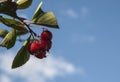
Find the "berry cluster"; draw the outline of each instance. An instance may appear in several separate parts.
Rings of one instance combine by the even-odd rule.
[[[52,45],[52,40],[51,42],[52,38],[52,33],[51,32],[47,30],[43,30],[43,31],[40,36],[40,40],[35,41],[31,42],[28,46],[28,50],[31,54],[40,59],[42,59],[46,57],[46,52],[50,52],[48,51],[50,50]]]

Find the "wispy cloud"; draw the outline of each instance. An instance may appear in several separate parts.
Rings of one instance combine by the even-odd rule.
[[[81,7],[80,12],[81,17],[86,17],[88,13],[89,10],[88,9],[86,6],[82,6],[84,7]]]
[[[49,54],[49,56],[45,59],[41,60],[34,57],[31,57],[29,61],[23,66],[19,68],[15,69],[11,69],[11,64],[14,56],[12,55],[14,54],[16,53],[14,53],[9,51],[9,52],[4,53],[0,53],[1,57],[0,58],[1,65],[0,69],[2,72],[0,79],[1,77],[2,81],[0,82],[14,82],[15,78],[21,79],[20,78],[24,80],[21,82],[46,82],[46,80],[53,79],[58,76],[63,76],[76,73],[79,71],[79,73],[83,73],[83,70],[80,69],[75,67],[72,63],[65,61],[64,59],[51,56],[51,54]]]
[[[72,8],[68,8],[70,9],[64,10],[63,9],[62,14],[71,18],[78,18],[79,17],[79,13],[73,9]]]
[[[11,82],[10,78],[7,76],[2,74],[1,76],[0,74],[0,81],[3,82]]]
[[[82,8],[81,6],[79,10],[72,8],[64,9],[61,11],[62,15],[66,16],[67,17],[76,19],[77,18],[84,18],[88,15],[89,11],[89,10],[86,6],[82,6]]]
[[[82,35],[78,33],[75,33],[71,35],[72,40],[71,38],[72,43],[78,44],[79,43],[94,43],[96,41],[96,37],[93,35]]]

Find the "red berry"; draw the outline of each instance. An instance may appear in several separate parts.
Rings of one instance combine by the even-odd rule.
[[[39,50],[46,50],[47,46],[47,42],[45,40],[41,40],[39,41],[38,42]]]
[[[36,53],[38,51],[39,47],[37,41],[35,41],[31,43],[28,45],[28,51],[32,54]]]
[[[50,31],[46,30],[44,30],[41,34],[41,39],[44,40],[51,40],[52,38],[52,33]]]
[[[52,45],[52,41],[49,41],[48,39],[47,44],[47,50],[49,53],[50,48],[51,50]]]
[[[46,51],[48,48],[49,47],[50,47],[47,41],[45,40],[41,40],[39,41],[35,41],[29,44],[28,46],[28,50],[31,54],[35,54],[41,51],[42,50]]]
[[[52,40],[51,42],[52,37],[52,33],[51,32],[47,30],[43,30],[42,34],[41,32],[41,37],[39,41],[35,41],[31,42],[28,46],[28,51],[36,57],[40,59],[42,59],[46,57],[46,52],[50,50],[52,45]]]
[[[41,51],[43,50],[39,51],[39,52],[35,54],[35,58],[36,57],[40,59],[42,59],[46,57],[46,51]]]

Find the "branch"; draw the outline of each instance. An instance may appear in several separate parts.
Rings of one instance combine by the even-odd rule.
[[[23,23],[27,28],[33,37],[34,39],[34,36],[38,36],[37,35],[30,27],[30,25],[26,24],[21,18],[17,17],[17,19]]]

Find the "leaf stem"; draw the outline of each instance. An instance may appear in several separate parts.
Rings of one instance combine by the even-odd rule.
[[[23,23],[27,28],[31,34],[34,39],[34,35],[36,38],[37,34],[30,28],[30,25],[29,25],[22,20],[21,18],[17,17],[17,19]]]

